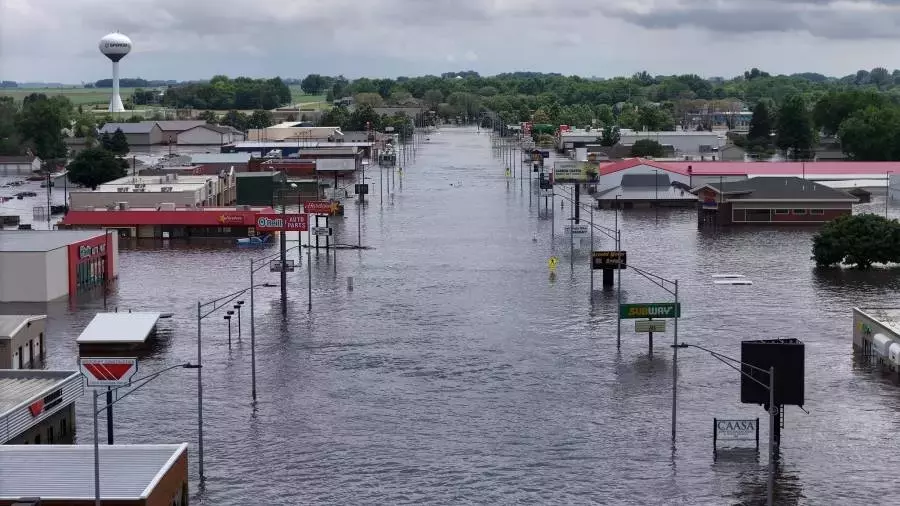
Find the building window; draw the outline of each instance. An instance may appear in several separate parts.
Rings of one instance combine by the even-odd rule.
[[[810,212],[811,215],[823,215],[825,214],[823,209],[811,209]]]
[[[35,435],[34,444],[41,444],[41,437],[39,433]]]
[[[60,436],[63,437],[67,436],[67,420],[63,417],[60,421]]]
[[[790,211],[787,209],[775,209],[774,212],[775,215],[785,215],[789,214]]]
[[[47,440],[48,444],[53,444],[54,442],[54,430],[52,426],[48,426],[47,429]]]
[[[806,215],[807,211],[806,209],[793,209],[792,212],[793,215]]]

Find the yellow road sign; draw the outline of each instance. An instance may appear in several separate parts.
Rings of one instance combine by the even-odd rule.
[[[556,269],[558,262],[558,258],[555,256],[553,256],[549,258],[548,262],[548,266],[551,271],[553,271]]]

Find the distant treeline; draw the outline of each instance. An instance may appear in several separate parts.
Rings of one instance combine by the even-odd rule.
[[[120,87],[125,88],[134,88],[159,87],[177,84],[179,81],[171,80],[147,80],[140,78],[120,78]],[[107,88],[112,88],[112,79],[101,79],[92,84],[88,84],[84,87]]]
[[[3,80],[5,81],[0,81],[0,88],[16,88],[18,87],[18,83],[14,81],[9,81]]]
[[[231,79],[222,75],[213,77],[209,82],[198,82],[169,86],[162,98],[162,104],[170,107],[221,110],[240,110],[273,109],[291,102],[291,92],[289,86],[279,77],[268,79],[257,79],[242,77]]]

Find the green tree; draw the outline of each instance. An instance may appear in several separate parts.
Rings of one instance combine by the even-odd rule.
[[[216,113],[210,110],[205,110],[198,114],[197,119],[204,121],[208,124],[217,124],[218,119]]]
[[[354,96],[354,100],[357,105],[369,105],[373,107],[381,107],[384,101],[381,95],[377,93],[359,93]]]
[[[438,106],[444,101],[444,95],[442,91],[438,89],[431,89],[426,91],[423,97],[426,107],[432,110],[437,110]]]
[[[110,138],[109,146],[103,146],[106,149],[117,155],[122,156],[126,155],[129,151],[130,147],[126,136],[121,129],[117,129]]]
[[[0,97],[0,155],[21,155],[21,140],[16,125],[16,118],[18,114],[18,109],[12,97]]]
[[[881,108],[870,106],[854,113],[841,123],[839,135],[843,152],[849,157],[855,160],[876,161],[889,161],[900,160],[900,108],[893,106]]]
[[[765,102],[760,100],[754,107],[749,127],[747,138],[750,147],[759,149],[766,148],[771,144],[772,120],[770,112]]]
[[[100,148],[87,148],[78,153],[68,167],[69,177],[72,182],[94,189],[101,184],[126,175],[127,162],[117,157],[110,151]]]
[[[662,157],[665,155],[665,151],[662,145],[654,139],[639,139],[633,143],[630,153],[632,157]]]
[[[609,147],[618,144],[621,138],[620,131],[619,127],[613,126],[605,126],[601,132],[601,136],[599,138],[599,143],[603,146]]]
[[[367,104],[363,104],[356,107],[350,115],[345,126],[347,131],[363,131],[370,129],[377,131],[381,131],[381,117],[376,113],[371,105]]]
[[[803,97],[799,95],[795,95],[785,100],[778,112],[777,121],[777,133],[775,141],[777,147],[793,159],[811,158],[815,139],[815,134],[813,128],[812,116]]]
[[[219,122],[219,124],[232,127],[238,130],[246,132],[249,127],[249,117],[245,114],[235,110],[230,110],[223,116]]]
[[[251,114],[247,121],[247,129],[264,129],[274,124],[272,112],[258,109]]]
[[[829,92],[821,97],[816,103],[813,109],[813,116],[815,124],[827,135],[835,135],[840,128],[842,122],[854,113],[870,106],[881,107],[887,106],[889,101],[885,95],[869,90],[844,90]]]
[[[319,121],[319,126],[326,126],[346,128],[348,125],[350,114],[346,107],[341,106],[337,107],[334,107],[323,114]]]
[[[900,262],[900,224],[895,220],[889,220],[881,216],[868,213],[842,216],[825,224],[813,238],[813,258],[818,266],[823,267],[845,264],[865,270],[875,264],[886,264]]]
[[[69,127],[73,111],[72,103],[64,96],[56,96],[49,98],[45,95],[33,93],[24,98],[22,108],[17,116],[16,127],[20,137],[31,148],[35,155],[44,160],[65,158],[68,150],[64,140],[63,129]]]
[[[314,95],[318,95],[328,86],[325,78],[318,74],[310,74],[303,79],[300,84],[302,90],[307,94]]]

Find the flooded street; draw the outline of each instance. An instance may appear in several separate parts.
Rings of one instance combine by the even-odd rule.
[[[550,220],[538,218],[538,197],[529,198],[528,182],[506,180],[502,162],[492,156],[489,135],[472,129],[446,128],[432,135],[380,205],[378,170],[367,171],[372,190],[362,215],[364,250],[340,250],[336,269],[324,250],[312,254],[313,310],[307,311],[307,260],[289,277],[288,312],[283,318],[277,287],[256,291],[258,404],[250,404],[249,314],[244,310],[242,339],[228,350],[226,322],[217,313],[203,321],[205,485],[201,492],[197,474],[196,371],[175,369],[115,406],[116,443],[190,443],[191,489],[203,504],[710,504],[759,503],[766,497],[766,414],[761,407],[739,404],[739,374],[697,349],[680,350],[678,432],[675,448],[671,445],[672,333],[657,334],[651,358],[645,334],[635,334],[633,322],[622,321],[622,349],[616,349],[616,294],[600,291],[601,273],[595,276],[597,295],[591,305],[588,247],[577,253],[571,270],[568,240],[561,234],[571,209],[556,202],[556,244],[550,243]],[[682,311],[678,338],[739,358],[741,339],[798,338],[806,343],[806,410],[787,407],[776,493],[779,504],[878,504],[890,502],[895,446],[890,437],[898,419],[900,389],[852,360],[851,309],[854,305],[896,306],[900,279],[884,274],[817,275],[810,260],[812,230],[780,229],[698,232],[694,210],[628,211],[619,216],[628,263],[679,282]],[[152,243],[130,247],[122,242],[119,279],[107,302],[110,308],[174,312],[157,352],[140,363],[141,375],[196,358],[196,304],[241,289],[249,284],[248,261],[278,251]],[[99,297],[72,310],[64,304],[23,308],[49,312],[48,337],[49,368],[76,368],[75,338],[104,303]],[[713,462],[712,418],[762,418],[760,458]],[[623,302],[667,302],[672,297],[631,271],[622,273]],[[350,202],[335,226],[340,243],[357,244],[357,208]],[[92,443],[89,394],[78,401],[78,443]],[[753,286],[715,286],[714,273],[743,273]],[[595,222],[613,228],[613,211],[595,211]],[[556,279],[548,277],[547,258],[559,256]],[[612,241],[596,234],[597,249],[614,249]],[[262,270],[256,280],[277,282],[277,274]]]

